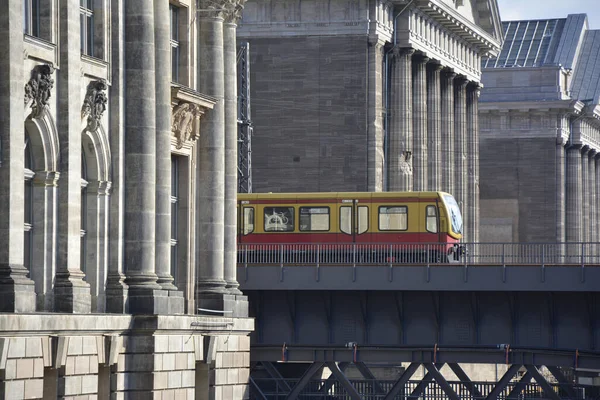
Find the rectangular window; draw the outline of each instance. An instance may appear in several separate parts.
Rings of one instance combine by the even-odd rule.
[[[247,235],[253,232],[254,232],[254,208],[250,207],[244,207],[243,210],[243,235]]]
[[[368,207],[366,206],[359,206],[358,209],[358,234],[362,234],[368,231],[369,224],[368,217]]]
[[[23,5],[23,21],[24,33],[25,33],[31,36],[40,37],[40,0],[24,0]]]
[[[264,228],[265,232],[279,232],[284,231],[289,232],[294,230],[294,207],[264,207]]]
[[[406,206],[380,206],[379,209],[379,230],[385,231],[388,230],[394,230],[403,231],[408,229],[408,211]]]
[[[340,229],[342,233],[348,234],[352,234],[352,207],[348,206],[344,206],[340,207]]]
[[[432,205],[430,205],[426,207],[426,228],[428,232],[433,233],[438,233],[438,224],[437,211],[437,207]]]
[[[329,231],[330,227],[330,214],[329,207],[300,207],[300,231]]]
[[[94,54],[94,0],[80,0],[80,41],[81,53],[86,55],[93,56]]]
[[[172,78],[171,78],[173,82],[179,82],[179,70],[180,50],[178,29],[179,27],[179,9],[175,6],[170,4],[170,34],[171,56],[171,66]]]

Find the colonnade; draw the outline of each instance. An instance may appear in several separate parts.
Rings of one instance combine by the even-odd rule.
[[[444,191],[453,194],[462,210],[464,222],[464,240],[474,242],[479,240],[479,157],[477,107],[480,86],[477,82],[469,82],[464,76],[455,74],[450,68],[445,68],[439,63],[410,48],[395,48],[392,53],[391,86],[388,174],[388,191]]]

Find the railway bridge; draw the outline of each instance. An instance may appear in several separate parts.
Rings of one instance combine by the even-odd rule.
[[[573,399],[598,398],[598,388],[576,381],[574,375],[595,374],[600,370],[600,243],[519,244],[515,243],[465,243],[464,251],[444,263],[427,257],[398,257],[399,252],[392,245],[382,244],[367,249],[352,244],[344,248],[321,244],[287,245],[240,245],[238,249],[238,281],[249,298],[252,317],[256,317],[256,329],[252,338],[252,398],[268,400],[304,398],[351,399],[449,398],[453,400],[464,399],[528,398]],[[473,380],[461,365],[498,365],[502,367],[493,382]],[[383,366],[391,369],[401,366],[395,375],[384,377],[374,372]],[[355,370],[354,377],[344,372]]]

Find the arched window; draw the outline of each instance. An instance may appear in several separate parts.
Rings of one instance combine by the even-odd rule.
[[[25,131],[24,161],[25,165],[24,174],[25,185],[24,204],[24,264],[27,269],[31,269],[32,248],[33,242],[32,238],[33,224],[33,178],[35,174],[33,170],[33,165],[31,145],[29,136]]]

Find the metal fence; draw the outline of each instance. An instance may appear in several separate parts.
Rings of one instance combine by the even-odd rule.
[[[315,243],[299,244],[238,244],[238,266],[257,265],[374,265],[431,264],[500,265],[600,265],[600,243],[462,243],[458,245],[450,243],[375,243],[371,244],[339,243]]]
[[[251,382],[251,399],[275,400],[284,400],[289,392],[299,380],[297,379],[287,379],[253,378]],[[337,400],[350,400],[351,398],[339,382],[322,379],[310,381],[298,396],[299,400],[314,400],[318,399]],[[496,382],[468,382],[448,381],[449,385],[457,394],[461,400],[473,400],[484,399],[491,393],[495,386]],[[396,381],[390,380],[349,380],[364,400],[383,400]],[[447,399],[447,395],[435,381],[430,382],[422,391],[413,397],[409,397],[423,381],[414,380],[407,383],[395,399],[405,399],[409,398],[427,400],[438,400]],[[561,398],[568,398],[574,400],[597,400],[600,393],[600,387],[580,385],[570,385],[569,391],[560,384],[549,384]],[[518,382],[514,381],[508,384],[506,388],[498,395],[497,400],[507,400],[546,399],[547,397],[540,386],[536,383],[528,383],[517,397],[512,391]],[[575,398],[567,393],[575,393]],[[478,393],[474,397],[473,392]]]

